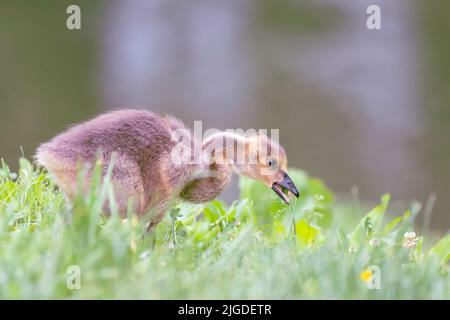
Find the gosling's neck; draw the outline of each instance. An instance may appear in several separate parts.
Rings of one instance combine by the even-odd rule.
[[[217,197],[228,185],[230,181],[232,172],[239,172],[241,168],[240,164],[248,149],[248,138],[229,132],[219,132],[209,137],[203,142],[201,147],[202,153],[202,161],[197,170],[194,171],[191,177],[182,190],[180,194],[181,198],[196,203],[200,203],[210,201]]]
[[[204,166],[213,165],[215,167],[225,165],[229,171],[234,171],[239,172],[247,159],[246,159],[249,149],[250,138],[229,132],[219,132],[207,138],[202,144],[202,162]]]

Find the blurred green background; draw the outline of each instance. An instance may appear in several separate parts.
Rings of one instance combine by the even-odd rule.
[[[406,206],[412,198],[432,207],[432,194],[437,196],[430,219],[418,219],[422,226],[445,232],[450,226],[450,49],[450,2],[446,0],[424,1],[403,0],[365,1],[323,0],[319,1],[267,0],[178,1],[174,0],[48,1],[1,0],[0,5],[0,154],[12,168],[17,169],[21,145],[26,156],[31,157],[37,145],[47,140],[68,126],[107,110],[128,107],[139,107],[176,116],[192,127],[194,120],[203,120],[203,128],[279,128],[281,142],[287,150],[290,165],[302,168],[323,180],[342,197],[356,197],[368,202],[376,201],[383,192],[391,192],[398,206]],[[66,27],[66,7],[71,4],[79,4],[82,15],[82,30],[69,31]],[[381,7],[382,30],[368,30],[366,8],[375,3]],[[235,183],[223,197],[228,200],[238,197]]]

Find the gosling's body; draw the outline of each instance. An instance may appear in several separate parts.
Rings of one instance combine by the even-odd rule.
[[[151,207],[156,210],[155,220],[159,220],[166,205],[179,191],[195,167],[189,165],[177,166],[172,163],[170,157],[171,150],[179,142],[172,140],[172,131],[179,129],[184,129],[184,125],[176,119],[168,116],[161,116],[144,110],[122,110],[103,115],[79,125],[70,128],[66,131],[38,148],[36,158],[39,164],[45,167],[54,177],[57,183],[62,189],[69,200],[74,198],[77,189],[77,181],[76,174],[80,164],[94,164],[98,159],[102,161],[105,173],[110,163],[111,155],[115,154],[112,176],[118,208],[122,216],[126,215],[129,201],[131,201],[137,214],[147,213]],[[90,179],[86,179],[87,186]]]
[[[181,141],[188,148],[198,148],[202,151],[216,139],[224,138],[220,133],[203,142],[197,141],[181,121],[169,116],[163,116],[143,110],[121,110],[102,115],[84,123],[72,127],[38,148],[36,155],[37,163],[48,170],[70,202],[77,192],[77,171],[81,164],[88,165],[89,169],[83,188],[88,187],[94,163],[100,159],[105,174],[114,153],[114,164],[111,178],[114,188],[115,197],[120,214],[124,217],[127,213],[130,203],[137,214],[142,215],[152,211],[150,227],[160,222],[171,200],[178,198],[197,203],[213,200],[228,184],[233,170],[260,180],[270,186],[284,180],[287,164],[283,149],[280,161],[281,168],[271,176],[259,176],[257,165],[239,167],[221,162],[213,161],[207,164],[199,163],[177,163],[172,161],[171,154],[173,150]],[[248,151],[251,141],[240,137],[232,137]],[[180,140],[173,133],[182,130],[184,138]],[[104,212],[109,213],[109,204],[105,203]],[[279,187],[275,191],[287,202],[286,197],[278,191]],[[299,195],[294,186],[294,194]],[[212,169],[213,175],[209,175]]]

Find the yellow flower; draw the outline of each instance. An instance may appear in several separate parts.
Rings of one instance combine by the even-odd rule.
[[[360,273],[360,279],[365,282],[367,282],[371,279],[372,275],[372,272],[366,269],[364,270]]]

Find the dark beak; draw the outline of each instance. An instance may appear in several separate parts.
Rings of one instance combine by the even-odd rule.
[[[274,183],[273,182],[272,188],[283,201],[287,204],[289,204],[289,199],[287,195],[289,191],[290,192],[296,196],[298,199],[299,195],[299,192],[291,179],[287,174],[287,173],[283,172],[283,179]]]

